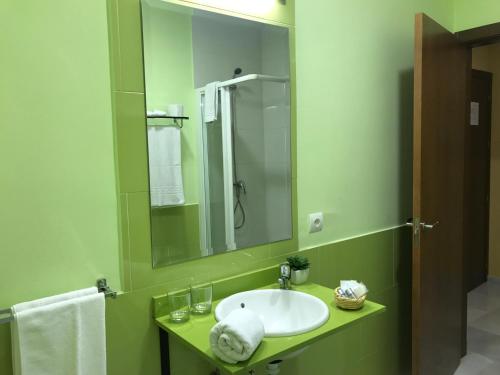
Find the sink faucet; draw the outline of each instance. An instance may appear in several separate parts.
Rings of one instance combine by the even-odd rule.
[[[290,281],[291,275],[291,269],[289,264],[288,263],[284,263],[280,265],[280,276],[278,280],[279,286],[280,284],[280,289],[284,289],[287,290],[291,289]]]

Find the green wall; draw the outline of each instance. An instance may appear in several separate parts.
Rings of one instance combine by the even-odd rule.
[[[423,11],[447,27],[452,28],[452,9],[446,1],[414,1],[386,0],[377,2],[316,0],[313,7],[308,1],[296,1],[296,11],[298,162],[298,204],[299,244],[302,249],[402,224],[411,214],[412,83],[414,14]],[[308,234],[308,213],[324,211],[324,228],[321,233]]]
[[[0,3],[0,42],[2,58],[0,76],[0,169],[1,173],[0,194],[0,286],[0,308],[25,300],[92,285],[98,277],[106,276],[112,285],[120,285],[118,253],[117,203],[111,116],[110,76],[107,31],[106,4],[100,0],[77,1],[55,0],[47,2],[5,0]]]
[[[0,149],[2,154],[0,276],[0,306],[92,285],[98,276],[107,276],[114,288],[128,291],[114,301],[107,301],[108,374],[159,374],[158,334],[151,320],[151,296],[186,285],[193,280],[209,280],[275,264],[296,247],[286,242],[280,247],[265,246],[180,264],[153,272],[149,247],[149,227],[145,143],[135,141],[144,138],[144,92],[138,0],[109,0],[112,82],[110,86],[105,4],[102,0],[34,2],[2,1],[0,45],[10,53],[2,61]],[[371,289],[371,298],[388,305],[390,310],[376,321],[349,330],[311,348],[305,355],[284,365],[293,374],[302,373],[389,374],[404,373],[407,368],[409,244],[404,232],[389,230],[366,236],[356,236],[400,224],[409,210],[412,55],[413,13],[422,10],[451,29],[455,20],[449,1],[411,1],[383,0],[374,5],[365,1],[316,0],[313,8],[310,1],[298,0],[296,21],[298,98],[297,165],[299,240],[313,264],[312,280],[333,287],[343,276],[364,279]],[[172,346],[175,374],[206,374],[206,364],[176,345]],[[0,324],[0,374],[10,374],[9,326]],[[326,212],[325,231],[311,236],[306,230],[307,213],[319,210]],[[271,16],[270,22],[289,22],[294,11],[290,0],[287,7]],[[361,358],[347,367],[349,355],[360,349]],[[113,165],[113,140],[116,146],[117,169]],[[484,15],[471,22],[489,22]],[[111,126],[111,105],[116,113]],[[335,241],[352,236],[357,238],[340,242]],[[329,361],[316,361],[319,356]]]
[[[454,0],[454,12],[455,10],[454,19],[454,30],[457,31],[464,30],[494,23],[500,22],[500,2],[497,0]]]

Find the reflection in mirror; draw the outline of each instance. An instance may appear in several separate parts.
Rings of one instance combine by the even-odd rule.
[[[292,235],[292,188],[291,181],[289,52],[288,29],[171,4],[161,0],[143,0],[142,5],[146,97],[153,263],[155,267],[248,247],[289,239]]]

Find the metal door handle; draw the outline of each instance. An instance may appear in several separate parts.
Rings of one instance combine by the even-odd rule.
[[[433,224],[427,224],[423,222],[420,223],[420,227],[424,230],[431,230],[435,228],[439,223],[439,221],[437,221]],[[409,227],[413,227],[414,225],[413,218],[408,218],[405,224],[404,225]]]
[[[433,224],[429,224],[423,223],[425,222],[420,223],[422,229],[425,230],[431,230],[435,228],[439,223],[439,221],[437,221]]]

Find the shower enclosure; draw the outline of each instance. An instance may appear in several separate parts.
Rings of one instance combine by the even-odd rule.
[[[217,84],[219,102],[217,120],[209,122],[204,121],[204,88],[196,90],[200,107],[199,135],[200,175],[200,203],[199,208],[200,230],[200,244],[203,255],[209,255],[227,251],[291,238],[291,207],[290,98],[289,78],[262,74],[247,74]]]

